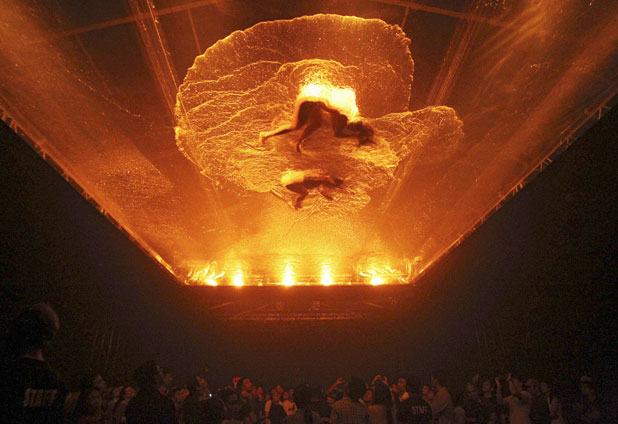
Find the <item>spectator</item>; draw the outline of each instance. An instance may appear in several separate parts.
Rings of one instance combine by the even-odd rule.
[[[528,390],[531,396],[531,405],[530,420],[532,424],[550,424],[550,412],[548,403],[542,393],[540,392],[539,383],[536,379],[531,378],[526,381],[525,386]]]
[[[265,396],[263,387],[257,386],[254,391],[252,399],[252,408],[257,418],[257,422],[260,423],[264,422],[265,417],[264,412],[265,405],[266,401],[266,396]]]
[[[104,420],[102,407],[103,401],[100,389],[93,387],[81,392],[80,397],[77,402],[74,417],[75,415],[75,424],[103,424]]]
[[[407,379],[404,377],[399,377],[397,381],[396,390],[396,394],[399,402],[403,401],[409,397],[409,395],[406,389],[407,387]]]
[[[593,384],[593,379],[587,376],[583,376],[580,380],[580,397],[573,407],[574,422],[581,424],[595,424],[601,422],[602,415],[599,401],[596,395],[596,391]]]
[[[266,402],[264,410],[267,424],[280,424],[287,415],[284,408],[281,404],[280,400],[281,396],[281,392],[274,388],[271,392],[271,400]]]
[[[210,393],[207,385],[201,376],[197,375],[187,384],[187,389],[188,393],[187,396],[183,402],[183,418],[187,424],[195,424],[203,422],[204,418],[204,401],[208,398]],[[230,392],[235,394],[236,393],[230,390]]]
[[[397,409],[397,420],[405,424],[429,424],[432,420],[432,413],[429,403],[424,400],[421,395],[421,383],[419,378],[415,376],[410,376],[407,380],[407,390],[409,394],[409,398],[400,403]]]
[[[104,423],[112,423],[113,414],[120,399],[123,387],[119,386],[113,388],[110,393],[110,398],[106,404],[104,408]]]
[[[281,403],[285,411],[287,416],[294,414],[297,410],[297,406],[293,401],[293,389],[290,389],[290,390],[283,392],[283,399],[282,403]]]
[[[552,388],[549,383],[545,382],[540,382],[540,390],[543,396],[549,407],[550,416],[551,424],[566,424],[563,415],[562,407],[561,403],[555,394],[553,393]]]
[[[185,400],[189,394],[189,392],[186,388],[182,387],[174,387],[169,389],[169,394],[170,392],[172,402],[173,402],[176,414],[176,419],[179,424],[185,424],[184,417],[184,408],[183,404]]]
[[[433,400],[435,394],[433,390],[431,389],[429,385],[424,385],[421,392],[422,394],[422,398],[429,404],[431,404],[431,400]]]
[[[369,415],[371,424],[393,424],[393,418],[392,411],[393,407],[392,402],[391,393],[387,385],[381,381],[376,381],[374,387],[373,403],[368,408]],[[405,400],[409,400],[409,397]]]
[[[156,423],[163,424],[176,424],[176,412],[172,401],[161,395],[160,390],[163,377],[160,369],[152,360],[137,368],[134,374],[134,378],[139,388],[139,392],[129,403],[126,410],[126,418],[128,424]]]
[[[328,401],[324,399],[322,388],[319,386],[313,386],[311,394],[311,402],[310,406],[311,410],[317,412],[320,417],[320,421],[323,423],[329,423],[332,408]]]
[[[163,379],[161,387],[161,393],[165,396],[171,396],[173,395],[171,391],[174,385],[174,377],[170,369],[165,367],[162,370]]]
[[[481,386],[481,394],[479,400],[481,411],[479,419],[481,424],[487,424],[490,420],[491,414],[496,414],[496,419],[498,414],[498,406],[502,401],[501,385],[498,377],[496,380],[496,391],[495,395],[493,389],[490,379],[483,379]]]
[[[451,396],[446,387],[446,380],[444,375],[440,372],[434,372],[432,379],[432,385],[435,391],[433,399],[429,402],[431,407],[434,420],[436,424],[452,424],[454,420],[454,409]]]
[[[509,387],[510,395],[505,397],[503,400],[509,407],[509,420],[510,424],[530,424],[531,397],[529,393],[522,390],[522,384],[519,377],[511,374],[509,374],[507,380]]]
[[[309,386],[305,384],[297,386],[294,390],[294,402],[297,408],[297,409],[293,414],[289,415],[283,419],[283,424],[320,424],[320,415],[310,409],[311,397],[311,390]]]
[[[237,393],[234,389],[230,388],[228,389],[224,389],[221,393],[221,400],[223,401],[225,408],[225,418],[223,423],[232,424],[239,424],[243,422],[240,419],[240,412],[239,410],[240,406]]]
[[[128,404],[132,398],[136,396],[136,391],[130,386],[126,386],[121,393],[121,399],[116,406],[113,414],[112,423],[115,424],[122,424],[126,423],[126,417],[125,415]]]
[[[61,423],[63,419],[63,411],[66,392],[64,385],[50,368],[43,356],[43,351],[51,341],[58,330],[60,325],[58,316],[49,305],[42,303],[31,306],[24,310],[11,322],[7,336],[7,357],[0,368],[0,422],[5,423]]]
[[[239,420],[245,424],[249,424],[255,422],[256,416],[252,408],[250,401],[250,393],[243,388],[241,392],[240,398],[239,409],[238,408],[239,414]]]
[[[465,424],[467,421],[467,417],[466,413],[465,408],[461,406],[458,406],[454,408],[454,423],[457,424]]]
[[[364,393],[366,388],[363,381],[355,377],[353,377],[348,384],[342,399],[333,405],[331,415],[330,424],[369,424],[369,414],[366,406],[360,403],[360,398]]]
[[[466,422],[472,424],[481,422],[481,404],[480,399],[476,385],[472,383],[467,383],[465,388],[465,392],[463,398],[463,407],[465,411]]]
[[[222,423],[225,418],[225,406],[223,402],[218,396],[214,398],[210,398],[204,401],[202,405],[203,411],[202,415],[204,419],[202,422],[212,424],[218,424]]]

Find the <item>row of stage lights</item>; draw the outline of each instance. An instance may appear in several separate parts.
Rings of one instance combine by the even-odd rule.
[[[185,284],[194,285],[218,286],[229,279],[225,278],[225,271],[217,271],[215,266],[209,265],[203,268],[190,271]],[[286,264],[280,281],[273,283],[268,283],[265,285],[282,285],[288,287],[299,285],[306,285],[310,284],[297,281],[295,274],[293,264]],[[359,272],[360,276],[364,278],[368,284],[375,286],[381,285],[391,281],[391,277],[380,273],[373,268],[365,272]],[[337,284],[333,278],[331,266],[325,263],[321,268],[319,284],[323,286],[329,286]],[[231,275],[231,285],[238,287],[246,286],[246,279],[245,274],[241,268],[237,268]],[[256,285],[264,285],[262,282]],[[346,283],[337,283],[341,285]]]

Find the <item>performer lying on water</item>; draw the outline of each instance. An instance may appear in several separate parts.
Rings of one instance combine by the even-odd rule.
[[[301,143],[314,132],[322,126],[323,122],[322,111],[327,112],[330,116],[334,136],[340,138],[347,138],[352,137],[357,138],[359,147],[366,145],[376,143],[373,139],[374,132],[372,127],[368,124],[360,121],[349,122],[347,116],[336,109],[332,108],[322,101],[306,100],[297,103],[292,123],[281,127],[269,132],[264,133],[260,133],[260,140],[263,145],[268,138],[288,133],[294,131],[302,129],[302,133],[292,144],[299,153]]]
[[[281,182],[288,190],[298,194],[292,203],[295,209],[302,208],[302,201],[306,198],[310,191],[316,190],[324,197],[329,200],[334,200],[329,191],[336,189],[345,190],[340,186],[344,183],[343,179],[336,177],[332,177],[318,170],[311,170],[307,171],[289,172],[282,177]]]

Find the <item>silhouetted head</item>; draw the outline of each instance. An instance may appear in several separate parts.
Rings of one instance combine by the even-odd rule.
[[[145,391],[157,389],[162,382],[162,374],[160,369],[157,364],[153,361],[149,361],[139,366],[134,372],[133,376],[135,381],[140,389]]]
[[[335,183],[335,185],[340,186],[342,183],[343,185],[344,180],[338,177],[334,177],[333,180]]]
[[[391,393],[389,387],[381,381],[377,381],[375,384],[374,395],[374,403],[380,405],[390,406],[391,402]]]
[[[435,371],[432,375],[432,386],[436,389],[447,385],[446,378],[445,374],[441,371]]]
[[[410,375],[407,379],[407,388],[409,393],[415,394],[419,394],[421,393],[422,385],[420,378],[415,375]],[[428,387],[427,390],[428,392]]]
[[[302,384],[297,386],[294,390],[293,400],[296,404],[299,409],[303,409],[309,406],[311,399],[311,391],[310,387],[306,384]]]
[[[348,396],[354,401],[358,401],[363,395],[365,393],[366,387],[365,383],[361,379],[357,377],[352,377],[348,384]]]
[[[10,325],[7,337],[7,344],[11,352],[16,355],[20,355],[30,350],[41,349],[45,347],[53,338],[60,326],[59,319],[54,310],[47,303],[40,303],[29,307],[22,311],[13,321]]]

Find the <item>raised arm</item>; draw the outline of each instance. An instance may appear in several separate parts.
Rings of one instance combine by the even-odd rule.
[[[495,378],[496,388],[496,400],[498,404],[503,404],[504,402],[503,398],[501,382],[499,377],[497,377]]]
[[[327,389],[326,394],[330,394],[333,391],[339,386],[343,384],[345,381],[343,377],[340,377]]]

